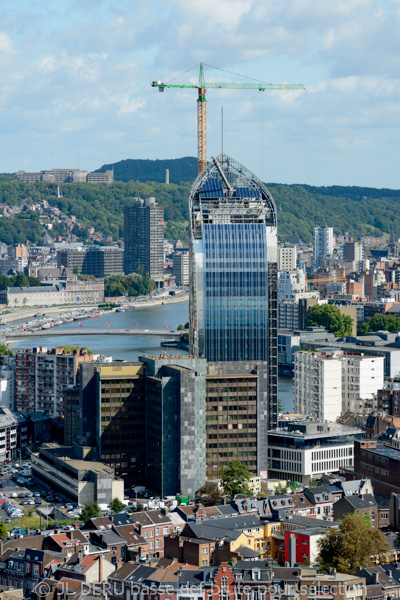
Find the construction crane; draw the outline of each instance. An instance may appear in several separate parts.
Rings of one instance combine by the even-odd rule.
[[[206,89],[232,89],[245,90],[252,89],[260,91],[273,90],[305,90],[304,84],[275,84],[259,82],[250,83],[232,82],[223,83],[213,82],[206,82],[204,76],[204,64],[200,62],[200,67],[199,80],[197,84],[166,84],[160,81],[153,81],[151,86],[159,89],[159,92],[164,92],[165,88],[198,89],[197,108],[197,125],[198,147],[198,174],[206,167],[207,161],[207,122],[206,99]]]
[[[317,283],[336,282],[343,282],[347,281],[347,277],[326,277],[326,278],[306,279],[306,283]]]

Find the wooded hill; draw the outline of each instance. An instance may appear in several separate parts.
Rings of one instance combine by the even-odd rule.
[[[195,157],[161,161],[129,160],[101,167],[101,171],[113,167],[116,180],[113,185],[61,184],[62,198],[57,198],[57,185],[45,182],[30,184],[21,182],[12,176],[0,175],[0,204],[16,205],[44,199],[67,215],[75,215],[78,221],[86,225],[93,225],[95,229],[112,236],[113,240],[123,239],[123,207],[131,202],[132,198],[154,196],[159,204],[165,206],[165,236],[169,239],[180,239],[186,244],[188,237],[188,195],[197,171],[197,163]],[[397,217],[400,205],[400,190],[337,186],[319,187],[304,185],[287,185],[268,183],[269,188],[277,205],[279,239],[283,241],[298,237],[307,242],[312,242],[313,227],[323,225],[332,226],[337,234],[348,232],[356,238],[367,235],[380,236],[389,232],[393,223],[396,237],[400,235],[400,229]],[[45,231],[36,213],[27,212],[17,216],[0,218],[0,240],[8,244],[29,241],[36,244]],[[165,168],[170,168],[170,181],[180,181],[164,185]],[[87,239],[87,231],[75,229],[78,239]],[[55,226],[52,236],[65,233],[60,226]]]

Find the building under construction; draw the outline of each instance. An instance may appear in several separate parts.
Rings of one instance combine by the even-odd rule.
[[[191,228],[190,251],[190,307],[189,311],[191,351],[195,356],[205,357],[209,362],[241,362],[262,361],[267,363],[268,397],[260,417],[268,415],[268,427],[275,427],[277,417],[277,223],[275,203],[270,193],[263,183],[245,167],[226,155],[213,159],[195,180],[190,194],[189,207]]]

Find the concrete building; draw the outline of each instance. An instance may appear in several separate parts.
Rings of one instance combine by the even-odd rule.
[[[49,170],[43,170],[39,172],[26,172],[23,170],[17,171],[15,175],[20,181],[32,183],[35,182],[44,181],[62,183],[104,183],[111,184],[114,180],[114,174],[113,170],[106,171],[101,173],[88,173],[88,171],[77,169],[53,169]]]
[[[98,303],[104,301],[104,281],[78,281],[68,281],[49,286],[15,287],[10,287],[6,290],[0,292],[0,304],[7,304],[11,307],[20,308],[35,306],[54,305],[60,305],[72,303]]]
[[[174,253],[173,258],[173,273],[177,286],[188,286],[190,277],[189,274],[189,251],[180,251]]]
[[[225,154],[211,160],[207,167],[199,174],[192,187],[189,201],[190,223],[190,301],[189,305],[190,347],[192,355],[204,357],[211,362],[238,362],[266,361],[268,370],[268,426],[275,426],[277,418],[277,223],[275,204],[271,194],[261,181],[247,169]]]
[[[148,273],[152,279],[159,280],[163,278],[164,274],[164,208],[157,205],[155,198],[151,197],[144,200],[139,198],[134,198],[131,205],[125,206],[124,213],[124,266],[125,274],[134,273],[140,266],[143,270],[143,274]]]
[[[265,362],[257,362],[235,362],[207,363],[206,394],[206,467],[207,479],[218,479],[221,475],[221,466],[225,465],[233,460],[238,460],[247,466],[250,472],[256,474],[267,469],[267,440],[266,433],[268,425],[268,368]]]
[[[358,354],[346,354],[340,351],[328,349],[315,353],[301,351],[295,354],[294,386],[295,390],[295,412],[315,418],[326,419],[334,421],[346,410],[362,414],[366,400],[372,400],[377,391],[383,387],[384,377],[384,357],[369,357]]]
[[[93,355],[84,350],[76,350],[71,353],[65,353],[64,348],[56,348],[49,350],[44,347],[37,347],[30,350],[17,350],[16,355],[15,388],[15,410],[25,413],[43,411],[46,415],[55,416],[60,416],[64,413],[63,392],[68,386],[76,385],[78,366],[81,362],[93,360]]]
[[[314,257],[314,268],[317,268],[323,264],[323,258],[331,256],[333,253],[333,228],[324,226],[314,228],[313,259]]]
[[[92,448],[76,446],[61,446],[55,442],[41,445],[39,453],[31,455],[32,479],[50,489],[68,500],[81,504],[97,502],[101,504],[109,504],[115,497],[122,501],[124,497],[124,481],[115,478],[113,469],[100,462],[90,460]]]
[[[130,485],[147,484],[164,495],[175,494],[179,492],[193,496],[205,480],[206,448],[205,425],[205,389],[206,361],[188,356],[141,357],[137,363],[111,363],[106,365],[82,364],[80,368],[80,411],[76,410],[76,394],[71,390],[71,400],[76,411],[67,407],[65,427],[71,434],[79,428],[79,443],[96,447],[98,458],[115,469],[116,473]]]
[[[288,481],[297,481],[304,485],[309,485],[311,479],[320,477],[326,473],[339,471],[339,469],[347,467],[351,469],[354,465],[354,440],[361,437],[362,430],[344,426],[337,423],[322,421],[300,421],[288,422],[285,426],[268,431],[268,477],[272,479],[284,479]]]
[[[113,183],[114,181],[114,171],[112,170],[107,170],[104,172],[97,172],[87,173],[86,180],[87,183],[95,184],[100,183],[104,183],[109,185]]]
[[[335,421],[342,413],[343,396],[342,379],[342,353],[336,353],[327,351],[316,354],[301,351],[296,353],[294,359],[295,366],[294,370],[295,412],[310,417]]]
[[[123,252],[121,248],[110,246],[83,246],[79,248],[65,249],[57,252],[57,266],[67,268],[74,273],[77,272],[80,274],[91,275],[97,278],[102,278],[116,274],[123,274]]]
[[[307,286],[306,279],[304,271],[299,269],[289,272],[278,272],[278,329],[298,329],[304,327],[305,312],[303,307],[306,305],[308,309],[312,305],[318,302],[319,296],[318,291],[308,291]]]
[[[286,271],[284,272],[292,271],[296,270],[297,266],[297,246],[278,246],[278,272]]]

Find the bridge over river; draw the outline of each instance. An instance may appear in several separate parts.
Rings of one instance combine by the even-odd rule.
[[[180,341],[182,334],[187,332],[165,330],[165,329],[158,330],[140,329],[114,329],[110,327],[98,329],[90,329],[84,327],[80,328],[52,328],[31,332],[21,330],[13,332],[8,332],[0,335],[1,341],[9,342],[32,338],[61,336],[92,335],[127,336],[146,337],[165,338],[171,341]]]

